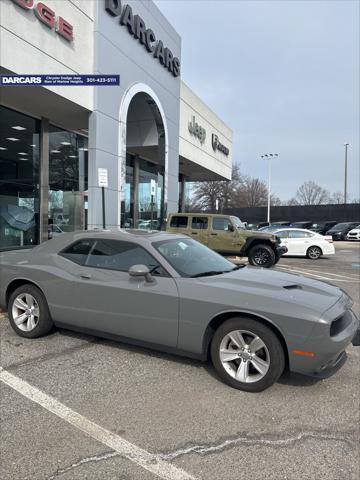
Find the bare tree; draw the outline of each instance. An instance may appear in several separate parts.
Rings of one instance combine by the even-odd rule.
[[[318,205],[328,203],[329,197],[329,192],[313,181],[307,181],[302,184],[298,189],[296,193],[295,198],[296,204],[301,205]]]
[[[235,194],[235,201],[237,207],[253,207],[262,206],[267,204],[267,197],[268,193],[266,185],[264,182],[257,178],[253,178],[245,175],[242,179],[238,189]]]
[[[232,179],[229,181],[215,181],[195,182],[193,186],[192,199],[190,206],[192,210],[200,209],[201,210],[208,210],[215,211],[216,207],[216,200],[219,201],[220,210],[234,206],[234,193],[237,189],[241,178],[239,166],[235,164],[232,173]]]
[[[342,192],[339,191],[334,193],[329,197],[329,203],[332,204],[343,204],[344,202],[344,196]]]

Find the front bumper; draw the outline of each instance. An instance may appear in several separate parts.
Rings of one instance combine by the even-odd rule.
[[[288,249],[286,246],[277,246],[276,249],[276,254],[279,258],[280,257],[286,253],[287,253]]]
[[[341,233],[333,233],[332,236],[333,241],[339,241],[343,239],[343,234]]]
[[[345,350],[351,343],[356,344],[359,340],[359,332],[360,324],[359,320],[353,311],[349,309],[342,313],[348,316],[348,320],[346,323],[346,327],[332,336],[330,334],[330,326],[332,325],[320,323],[314,327],[309,337],[301,344],[294,346],[289,345],[289,363],[290,371],[320,378],[326,378],[339,370],[346,360]],[[313,356],[302,356],[294,353],[294,350],[312,352]]]

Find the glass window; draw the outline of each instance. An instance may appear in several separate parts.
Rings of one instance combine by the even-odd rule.
[[[72,132],[66,131],[50,125],[49,140],[49,225],[55,225],[65,232],[84,229],[86,224],[85,209],[87,186],[88,158],[88,147],[87,138]]]
[[[300,230],[293,230],[295,231],[290,231],[290,235],[289,233],[290,238],[294,238],[298,239],[303,238],[308,238],[313,236],[314,235],[309,232],[305,232]]]
[[[188,217],[186,216],[174,216],[171,218],[170,227],[175,228],[187,228],[188,221]]]
[[[275,232],[275,235],[282,239],[287,238],[289,238],[289,232],[288,230],[284,230],[284,231]]]
[[[193,217],[192,220],[192,226],[191,224],[192,229],[207,229],[208,227],[208,218],[206,217]]]
[[[85,239],[75,243],[65,250],[60,253],[64,257],[78,264],[82,265],[84,264],[89,253],[94,243],[94,240],[89,239]]]
[[[181,276],[186,277],[206,275],[213,275],[219,273],[228,272],[237,268],[234,264],[227,260],[217,253],[202,244],[191,239],[182,239],[176,239],[166,240],[158,242],[154,242],[153,245],[159,252],[173,267]]]
[[[147,266],[152,273],[156,275],[165,275],[164,271],[157,261],[143,248],[138,245],[133,243],[107,239],[97,241],[86,263],[87,266],[109,269],[127,272],[132,265],[141,264]]]
[[[40,150],[39,146],[40,132],[40,121],[28,116],[1,106],[0,111],[0,242],[0,248],[34,245],[38,243],[39,239],[39,166]]]
[[[223,218],[218,218],[214,217],[213,220],[212,224],[213,226],[213,230],[226,231],[230,230],[229,229],[229,225],[231,225],[231,223],[229,219],[225,217]]]

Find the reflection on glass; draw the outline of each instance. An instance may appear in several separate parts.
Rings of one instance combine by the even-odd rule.
[[[34,245],[38,243],[39,217],[39,154],[40,121],[7,108],[0,106],[0,248]]]
[[[86,227],[86,210],[85,208],[87,188],[88,156],[88,147],[87,138],[72,132],[67,131],[51,126],[49,136],[49,239],[60,231],[65,232],[83,229]]]

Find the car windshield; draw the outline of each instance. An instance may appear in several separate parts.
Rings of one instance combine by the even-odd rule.
[[[338,223],[340,224],[336,224],[333,228],[332,226],[332,230],[340,230],[347,227],[350,224],[346,223]]]
[[[215,275],[231,271],[237,268],[234,264],[195,240],[183,238],[179,238],[154,242],[152,245],[182,277],[206,276]]]

